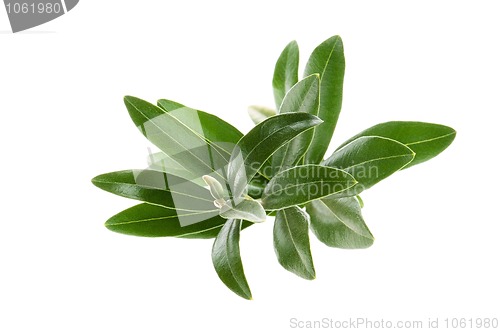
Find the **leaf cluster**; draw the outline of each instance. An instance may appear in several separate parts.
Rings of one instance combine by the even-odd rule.
[[[334,35],[314,49],[305,67],[303,78],[299,80],[299,49],[296,42],[289,43],[278,58],[272,82],[276,109],[256,106],[249,107],[249,114],[256,126],[245,135],[230,124],[215,116],[166,99],[159,100],[156,105],[129,95],[124,100],[130,116],[140,132],[159,148],[160,152],[150,155],[149,168],[142,170],[126,170],[99,175],[92,180],[96,186],[111,193],[143,202],[109,218],[104,225],[110,230],[129,235],[155,237],[214,238],[212,258],[216,272],[227,287],[243,298],[251,299],[252,295],[244,273],[239,246],[240,233],[245,228],[274,216],[273,242],[278,262],[287,270],[305,279],[315,279],[315,270],[310,248],[309,229],[323,243],[330,247],[349,249],[368,248],[375,239],[363,219],[361,193],[394,173],[431,159],[447,148],[457,134],[451,127],[423,122],[394,121],[379,124],[365,130],[343,143],[330,155],[325,157],[341,111],[345,63],[342,39]]]

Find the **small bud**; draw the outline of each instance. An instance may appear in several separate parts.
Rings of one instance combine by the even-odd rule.
[[[248,113],[250,117],[255,124],[257,124],[263,121],[272,116],[274,116],[277,114],[276,110],[261,106],[260,106],[253,105],[248,107]]]
[[[218,181],[214,178],[208,175],[204,175],[202,178],[209,187],[210,192],[214,199],[219,200],[221,200],[225,202],[224,197],[224,189],[220,182]]]

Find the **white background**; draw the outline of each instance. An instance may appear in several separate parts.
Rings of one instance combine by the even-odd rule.
[[[500,317],[499,261],[498,172],[498,113],[500,109],[500,23],[496,1],[253,1],[249,3],[208,1],[83,1],[65,16],[21,34],[10,34],[6,12],[0,8],[0,134],[2,179],[0,189],[0,331],[289,331],[292,316],[302,320],[365,318],[393,320],[463,317]],[[335,33],[343,37],[347,62],[344,105],[332,147],[370,125],[390,120],[416,120],[448,124],[459,132],[452,146],[436,159],[393,176],[364,194],[366,220],[377,240],[368,250],[350,251],[328,248],[311,238],[318,279],[311,282],[300,279],[278,266],[272,246],[272,222],[250,228],[242,234],[241,253],[254,301],[245,301],[226,289],[213,270],[210,255],[212,240],[198,240],[133,238],[110,232],[103,227],[104,220],[135,202],[100,191],[89,182],[93,176],[110,171],[146,166],[148,143],[131,123],[121,98],[128,93],[152,101],[162,97],[219,115],[246,133],[252,126],[245,112],[248,104],[272,105],[271,75],[278,55],[287,43],[296,38],[301,48],[302,69],[312,48]]]

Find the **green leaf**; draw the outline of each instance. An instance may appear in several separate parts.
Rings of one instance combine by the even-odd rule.
[[[333,36],[322,43],[314,50],[309,59],[305,69],[304,76],[308,76],[315,73],[320,74],[320,98],[319,117],[324,121],[321,125],[314,129],[314,134],[312,142],[305,156],[305,162],[316,164],[322,160],[331,140],[341,110],[343,89],[343,84],[345,64],[342,39],[338,36]]]
[[[267,216],[265,211],[261,204],[255,200],[249,199],[242,199],[240,202],[236,201],[234,205],[230,200],[221,208],[220,215],[221,216],[226,219],[241,219],[257,223],[266,221]]]
[[[362,209],[364,206],[364,202],[361,196],[359,195],[357,195],[355,196],[358,201],[359,204]]]
[[[268,118],[277,114],[277,112],[273,109],[262,106],[259,106],[253,105],[248,107],[248,113],[251,119],[254,123],[254,124],[258,124]]]
[[[202,178],[209,187],[209,190],[213,198],[217,200],[218,199],[223,199],[228,196],[226,191],[219,181],[218,181],[214,178],[208,175],[204,175]]]
[[[266,160],[267,160],[282,146],[301,133],[321,123],[321,120],[315,116],[305,113],[288,113],[278,115],[267,119],[254,127],[251,131],[241,138],[232,154],[228,168],[228,177],[234,197],[240,197],[250,180],[255,176]]]
[[[167,112],[183,108],[186,108],[186,106],[177,102],[170,100],[165,99],[161,99],[157,101],[157,106],[161,108]]]
[[[291,41],[282,52],[277,61],[272,82],[276,106],[277,109],[279,109],[286,93],[290,90],[291,87],[297,83],[298,79],[299,51],[298,45],[296,41]]]
[[[175,210],[145,203],[143,203],[125,210],[110,218],[105,224],[109,230],[120,233],[130,235],[148,237],[173,237],[196,238],[212,238],[217,235],[226,220],[217,214],[203,221],[189,225],[182,226]]]
[[[374,241],[373,236],[366,225],[362,217],[360,205],[355,197],[349,197],[337,199],[331,196],[310,202],[306,207],[308,213],[311,219],[310,228],[319,240],[328,246],[332,247],[348,249],[366,248],[372,245]]]
[[[252,299],[251,292],[245,276],[241,259],[240,254],[239,244],[241,224],[241,220],[229,219],[225,224],[219,233],[214,243],[212,250],[212,261],[215,269],[219,277],[228,288],[238,295],[246,299]]]
[[[213,173],[220,179],[225,178],[222,170],[229,160],[231,152],[234,146],[243,135],[234,127],[213,115],[186,107],[180,104],[164,100],[158,102],[164,109],[156,106],[138,98],[126,96],[124,100],[132,120],[146,137],[170,157],[193,174],[189,179],[200,177],[207,174]]]
[[[289,90],[284,99],[280,109],[280,114],[302,112],[314,115],[318,115],[319,99],[319,74],[313,74],[300,81]],[[275,174],[282,170],[295,166],[304,155],[312,141],[314,131],[312,129],[301,134],[279,149],[272,157],[272,169]]]
[[[280,210],[277,212],[274,225],[274,247],[279,263],[286,269],[305,279],[315,279],[315,271],[309,243],[309,216],[297,206],[293,206],[286,209]]]
[[[376,125],[363,131],[342,144],[337,150],[348,144],[359,137],[368,136],[379,136],[393,139],[406,145],[412,149],[416,154],[414,159],[405,168],[424,162],[436,156],[446,149],[453,141],[456,135],[456,131],[452,128],[443,125],[430,123],[401,121],[393,121]]]
[[[247,195],[255,199],[257,199],[261,198],[263,192],[266,185],[267,185],[268,181],[266,178],[259,174],[256,174],[256,175],[250,182],[247,187],[248,191]]]
[[[323,162],[324,165],[342,169],[352,175],[358,182],[357,186],[342,194],[356,195],[369,188],[399,170],[412,161],[414,157],[414,152],[409,148],[401,143],[391,139],[374,136],[365,136],[356,139],[339,150],[335,151],[328,159]]]
[[[317,165],[305,165],[294,167],[281,172],[271,179],[266,187],[262,197],[262,204],[266,210],[272,210],[281,209],[295,205],[300,205],[316,199],[345,191],[354,186],[358,182],[348,173],[339,169]]]
[[[101,189],[120,196],[138,200],[172,209],[177,209],[177,213],[182,214],[187,214],[205,212],[207,217],[211,217],[217,214],[217,210],[213,203],[213,199],[209,191],[198,185],[176,176],[153,170],[125,170],[123,171],[113,172],[100,175],[92,179],[92,183]]]

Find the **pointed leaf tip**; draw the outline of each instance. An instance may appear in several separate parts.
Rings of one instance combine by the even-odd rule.
[[[276,106],[278,110],[285,95],[291,88],[294,85],[298,82],[299,51],[298,45],[296,41],[292,41],[284,48],[276,63],[272,83]]]
[[[228,219],[219,233],[212,247],[212,262],[217,273],[222,282],[232,291],[243,298],[250,300],[252,299],[252,295],[244,273],[243,267],[240,254],[239,242],[240,238],[240,233],[242,221],[237,219]]]

